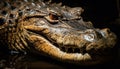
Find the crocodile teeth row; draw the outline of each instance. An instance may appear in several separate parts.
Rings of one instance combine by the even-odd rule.
[[[68,53],[84,53],[85,51],[79,48],[66,47],[60,47],[61,50]]]

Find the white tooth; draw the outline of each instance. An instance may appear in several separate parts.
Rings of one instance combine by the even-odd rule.
[[[82,56],[84,55],[80,54],[76,53],[75,56],[74,60],[77,60],[82,61],[84,57]]]
[[[87,60],[91,60],[91,56],[88,54],[87,53],[83,55],[78,53],[73,53],[75,54],[71,53],[67,54],[69,53],[61,53],[61,59],[68,60],[70,60],[82,62]]]
[[[64,42],[63,43],[64,45],[68,45],[70,42],[68,38],[64,38]]]
[[[61,43],[63,43],[63,39],[64,38],[60,37],[57,39],[57,43],[63,44]]]
[[[68,44],[68,38],[67,37],[69,36],[65,35],[63,38],[63,44],[66,45]]]
[[[81,54],[76,53],[75,56],[77,57],[73,59],[75,60],[84,61],[92,59],[90,55],[87,53],[83,55]]]
[[[69,45],[74,45],[76,40],[73,38],[72,37],[69,41]]]
[[[87,53],[85,54],[84,55],[84,60],[88,60],[92,59],[90,55]]]

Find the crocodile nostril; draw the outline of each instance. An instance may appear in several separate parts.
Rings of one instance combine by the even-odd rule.
[[[106,33],[109,33],[107,34],[111,33],[110,29],[107,28],[105,29]]]
[[[103,37],[101,33],[100,32],[96,32],[96,35],[98,39]]]
[[[100,32],[103,37],[107,38],[111,33],[110,29],[108,28],[104,28],[106,29],[102,29]]]
[[[4,24],[5,24],[5,19],[4,18],[0,18],[0,26]]]

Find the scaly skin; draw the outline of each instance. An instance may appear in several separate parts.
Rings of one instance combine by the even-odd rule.
[[[108,58],[112,49],[115,45],[116,41],[116,35],[109,30],[108,28],[102,29],[98,29],[94,28],[91,22],[85,22],[80,15],[84,11],[81,7],[77,7],[71,8],[67,6],[62,6],[58,4],[52,4],[48,2],[45,3],[39,0],[36,1],[32,0],[26,1],[28,0],[14,0],[8,1],[10,0],[5,0],[0,2],[0,41],[1,49],[9,49],[10,51],[27,52],[27,53],[32,52],[39,54],[42,54],[48,56],[52,58],[66,62],[75,63],[83,65],[89,65],[101,63],[107,60],[106,58]]]

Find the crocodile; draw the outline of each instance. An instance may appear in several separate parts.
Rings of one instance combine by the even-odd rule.
[[[83,65],[90,65],[102,63],[107,60],[108,60],[111,54],[112,49],[114,48],[116,43],[117,37],[109,28],[102,28],[104,29],[96,28],[94,27],[91,21],[84,21],[84,20],[81,15],[84,11],[85,10],[81,7],[71,7],[64,5],[60,3],[52,3],[51,1],[35,0],[1,0],[0,5],[0,49],[4,51],[9,51],[13,53],[19,52],[28,53],[33,53],[41,55],[44,55],[57,60],[63,62],[73,63]]]

